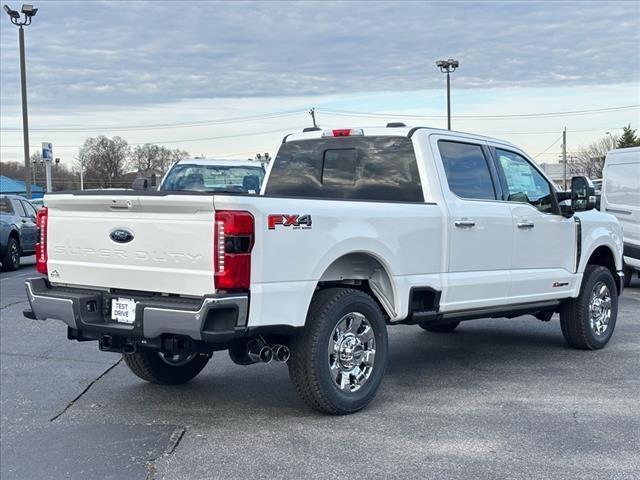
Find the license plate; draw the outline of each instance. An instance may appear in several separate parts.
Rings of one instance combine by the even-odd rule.
[[[115,321],[120,323],[133,324],[135,321],[135,314],[136,304],[135,300],[126,298],[119,298],[115,299],[112,299],[111,312],[111,319]]]

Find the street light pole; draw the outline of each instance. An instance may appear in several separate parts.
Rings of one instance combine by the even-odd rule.
[[[30,174],[29,170],[30,166],[30,154],[28,126],[28,112],[27,101],[26,78],[25,50],[24,39],[24,30],[22,25],[19,26],[19,41],[20,59],[21,81],[22,112],[23,130],[23,141],[25,170],[25,181],[26,195],[27,199],[32,199],[31,191]]]
[[[451,112],[450,89],[450,74],[454,71],[459,67],[459,62],[451,58],[447,60],[440,60],[435,63],[442,73],[446,73],[447,77],[447,126],[448,130],[451,130]]]
[[[31,180],[29,146],[28,119],[26,82],[26,63],[25,59],[24,26],[30,25],[33,17],[36,15],[38,9],[28,4],[23,4],[21,10],[25,20],[21,20],[21,16],[19,12],[11,9],[8,5],[4,5],[4,10],[9,16],[13,24],[19,27],[19,43],[20,61],[22,106],[23,128],[24,163],[25,171],[24,173],[26,198],[31,199]]]

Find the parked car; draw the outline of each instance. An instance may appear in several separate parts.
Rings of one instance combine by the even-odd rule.
[[[594,190],[586,177],[573,178],[571,193],[559,193],[526,153],[511,143],[482,136],[430,128],[390,126],[386,128],[347,128],[291,134],[284,138],[266,174],[262,195],[248,195],[208,180],[206,172],[168,174],[179,186],[149,192],[57,193],[46,195],[47,206],[38,213],[43,231],[36,268],[49,277],[27,280],[28,319],[61,319],[68,327],[68,339],[97,340],[101,350],[121,352],[129,369],[143,380],[161,384],[187,383],[203,369],[215,351],[228,350],[232,360],[241,365],[276,360],[287,363],[296,390],[309,407],[331,414],[353,413],[370,403],[381,383],[389,358],[387,326],[413,323],[430,332],[452,332],[462,320],[531,314],[546,322],[558,311],[563,335],[569,346],[586,350],[603,348],[613,335],[622,283],[622,232],[616,217],[594,210]],[[562,208],[558,202],[571,195],[571,205]],[[197,184],[181,184],[183,178]]]
[[[254,161],[202,159],[184,159],[174,164],[163,179],[159,187],[159,191],[181,191],[219,193],[239,193],[258,194],[265,174],[264,166],[260,162]]]
[[[634,273],[640,272],[640,147],[611,150],[606,156],[603,174],[603,183],[601,205],[601,210],[617,217],[622,227],[624,240],[624,250],[623,254],[625,282],[628,287]]]
[[[26,198],[14,195],[0,195],[0,260],[3,270],[10,271],[18,269],[20,265],[20,257],[33,254],[35,250],[37,230],[36,225],[36,211]]]

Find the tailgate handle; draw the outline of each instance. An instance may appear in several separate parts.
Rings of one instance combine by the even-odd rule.
[[[112,209],[119,209],[126,210],[132,208],[133,204],[130,200],[125,201],[127,202],[122,201],[118,202],[118,200],[114,199],[111,204],[110,207]]]

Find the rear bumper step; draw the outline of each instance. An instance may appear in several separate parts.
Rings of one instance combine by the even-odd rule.
[[[26,281],[25,286],[31,309],[24,312],[26,318],[38,320],[55,319],[63,322],[72,330],[96,334],[143,339],[153,339],[168,335],[188,337],[196,341],[213,342],[223,342],[244,335],[246,329],[249,300],[249,294],[222,294],[207,296],[197,299],[186,299],[181,297],[121,295],[101,291],[76,288],[51,286],[45,278],[33,278]],[[123,296],[130,297],[136,301],[136,315],[134,324],[117,323],[110,318],[110,299]]]

